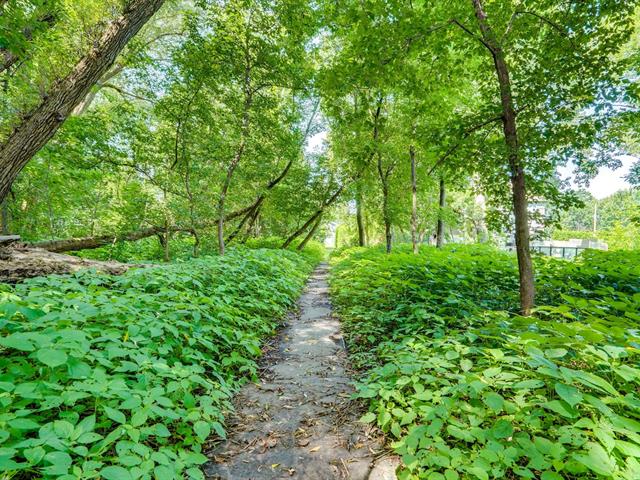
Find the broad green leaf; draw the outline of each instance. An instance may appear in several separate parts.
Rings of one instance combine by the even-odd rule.
[[[571,406],[573,407],[582,401],[583,397],[579,390],[572,386],[557,382],[555,385],[555,390],[560,397]]]
[[[106,480],[130,480],[133,478],[130,473],[128,469],[118,466],[109,466],[104,468],[100,471],[100,475]]]
[[[200,440],[201,442],[205,442],[209,436],[211,432],[211,428],[210,424],[204,421],[197,421],[193,427],[194,431]]]
[[[572,455],[576,460],[597,474],[605,476],[611,476],[615,469],[615,459],[609,456],[602,446],[594,442],[590,442],[585,445],[586,451],[583,453]]]
[[[61,365],[65,364],[67,360],[67,354],[63,351],[50,348],[39,349],[36,353],[38,360],[48,366],[54,368]]]
[[[110,407],[104,406],[103,408],[108,417],[112,420],[116,422],[121,424],[125,424],[126,422],[126,418],[124,414],[120,411],[116,409]]]

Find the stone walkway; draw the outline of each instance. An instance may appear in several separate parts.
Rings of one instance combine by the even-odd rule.
[[[259,384],[248,384],[240,391],[235,400],[237,412],[230,420],[229,439],[210,452],[211,462],[205,466],[206,478],[220,480],[266,480],[279,479],[330,480],[340,479],[363,480],[391,480],[396,477],[384,467],[384,462],[374,468],[374,459],[382,453],[382,447],[375,431],[356,422],[362,413],[356,404],[349,400],[352,390],[345,349],[338,320],[333,317],[326,280],[327,266],[322,264],[313,274],[299,302],[299,315],[292,315],[289,323],[282,333],[277,347],[267,355]]]

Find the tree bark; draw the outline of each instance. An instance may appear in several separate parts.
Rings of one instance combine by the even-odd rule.
[[[320,216],[321,216],[326,208],[334,203],[340,196],[345,187],[343,184],[337,190],[330,198],[323,202],[319,209],[299,228],[288,237],[283,244],[281,248],[285,249],[289,247],[293,241],[297,238]]]
[[[444,210],[446,206],[446,197],[445,182],[442,176],[439,183],[439,204],[437,225],[436,238],[436,248],[442,248],[444,241]]]
[[[389,207],[389,196],[388,179],[389,171],[384,172],[382,165],[382,156],[378,151],[378,164],[377,162],[379,176],[381,181],[383,197],[383,220],[385,231],[386,252],[387,254],[391,253],[392,247],[392,242],[391,221]]]
[[[321,212],[320,214],[317,218],[313,226],[301,243],[298,245],[297,249],[298,251],[302,251],[306,246],[308,242],[312,239],[321,223],[323,214]]]
[[[75,66],[69,75],[57,83],[37,107],[27,115],[0,147],[0,202],[5,199],[16,177],[28,162],[47,142],[51,138],[77,105],[83,100],[91,88],[111,66],[120,52],[129,41],[156,12],[165,0],[131,0],[122,15],[109,24],[102,36],[91,49]]]
[[[409,148],[409,153],[411,165],[411,180],[412,202],[411,227],[411,233],[413,252],[414,254],[418,254],[417,229],[417,179],[416,172],[415,149],[412,144]]]
[[[356,193],[356,216],[358,235],[358,245],[363,248],[366,244],[365,231],[363,215],[363,208],[362,201],[363,203],[361,187],[360,183],[358,183]]]
[[[3,235],[9,235],[9,216],[8,203],[6,199],[5,201],[3,201],[0,207],[1,211],[2,234]]]
[[[94,249],[120,241],[135,241],[157,235],[164,231],[164,227],[150,227],[143,229],[118,235],[107,235],[73,238],[58,240],[54,240],[38,242],[32,244],[33,247],[40,248],[53,252],[63,252],[87,249]]]
[[[482,0],[471,0],[473,5],[484,44],[492,54],[499,84],[502,110],[503,129],[511,177],[513,210],[515,219],[515,240],[519,271],[520,289],[520,306],[522,315],[530,315],[535,302],[535,286],[533,269],[530,251],[530,241],[528,205],[525,174],[520,157],[520,153],[517,123],[509,71],[504,52],[498,39],[489,24],[483,7]]]
[[[249,63],[248,51],[246,57],[247,65],[245,69],[244,86],[244,96],[243,111],[240,142],[235,154],[227,169],[227,172],[220,193],[218,205],[218,238],[219,254],[224,256],[225,252],[224,226],[225,218],[224,210],[226,198],[233,175],[241,160],[245,149],[250,125],[250,118],[249,114],[252,103],[251,76],[251,67]]]
[[[164,230],[163,237],[164,237],[163,248],[163,257],[166,264],[170,261],[170,230],[168,225],[167,225]]]

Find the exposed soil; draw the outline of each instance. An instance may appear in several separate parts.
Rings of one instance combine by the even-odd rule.
[[[394,460],[389,458],[376,464],[375,459],[385,457],[379,432],[356,421],[362,414],[362,406],[349,399],[353,391],[347,356],[338,321],[332,314],[327,282],[327,265],[322,265],[313,273],[305,292],[299,300],[300,313],[291,316],[276,345],[268,353],[259,383],[246,385],[236,397],[236,413],[230,421],[229,438],[210,451],[211,462],[205,466],[205,473],[209,479],[224,480],[266,480],[292,478],[313,480],[358,479],[390,480],[396,478],[392,468],[384,468]]]

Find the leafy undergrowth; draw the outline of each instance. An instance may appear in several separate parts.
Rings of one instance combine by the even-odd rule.
[[[5,286],[0,305],[0,478],[102,478],[106,480],[204,478],[198,466],[207,460],[200,449],[211,433],[224,437],[223,416],[231,407],[230,396],[243,380],[255,375],[261,339],[274,331],[279,320],[294,303],[313,264],[303,256],[287,251],[244,249],[230,252],[224,257],[211,257],[168,266],[131,271],[119,278],[86,272],[70,276],[55,276],[33,279],[14,287]]]
[[[343,319],[351,351],[357,365],[365,370],[357,395],[370,401],[370,410],[362,421],[374,422],[394,440],[392,446],[404,461],[398,478],[431,480],[523,478],[547,480],[609,478],[631,480],[640,479],[640,381],[638,327],[640,316],[640,252],[587,252],[575,262],[540,257],[536,261],[539,307],[534,318],[522,318],[517,313],[517,267],[513,256],[482,246],[452,246],[442,251],[425,247],[417,257],[404,248],[389,256],[377,249],[352,249],[335,258],[331,282],[334,301]]]

